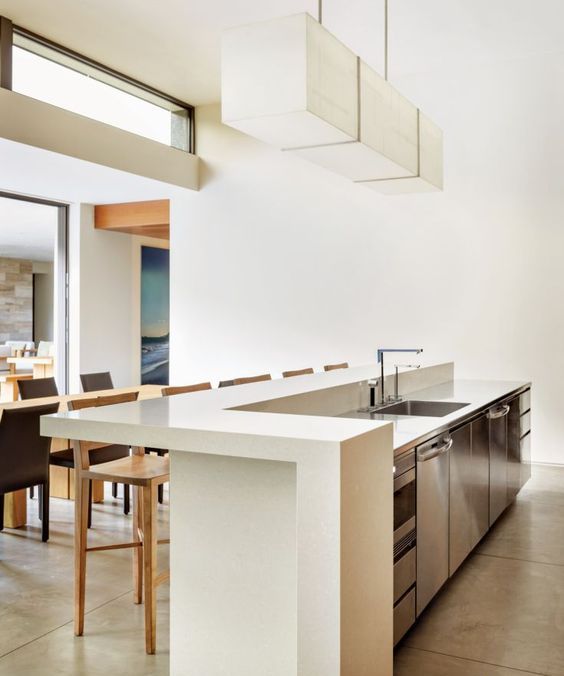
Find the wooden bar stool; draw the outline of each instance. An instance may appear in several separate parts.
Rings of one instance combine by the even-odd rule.
[[[203,391],[212,389],[211,382],[205,382],[196,384],[184,386],[173,386],[163,387],[162,392],[162,396],[174,396],[179,394],[190,393],[199,391]]]
[[[202,391],[212,389],[211,383],[207,382],[184,386],[173,386],[163,387],[162,392],[162,396],[174,396],[180,394],[190,393],[198,391]],[[145,453],[155,453],[160,456],[163,456],[168,453],[168,449],[161,449],[153,447],[145,447]],[[159,504],[163,504],[164,500],[164,485],[162,484],[158,486],[158,500]]]
[[[313,368],[303,368],[305,369],[296,370],[284,371],[282,374],[284,378],[292,377],[309,374],[313,374],[314,372]]]
[[[133,548],[134,602],[138,604],[145,602],[145,645],[147,654],[154,654],[156,649],[156,590],[159,584],[169,579],[169,570],[157,574],[157,544],[169,543],[169,539],[157,541],[157,487],[169,481],[169,458],[145,454],[144,449],[136,448],[134,454],[123,458],[90,466],[89,455],[91,450],[102,448],[110,444],[81,441],[74,441],[75,480],[75,610],[74,627],[76,636],[82,636],[84,631],[86,567],[86,556],[88,552],[127,548]],[[91,480],[111,481],[133,486],[133,538],[131,542],[92,547],[87,545],[88,497]],[[69,409],[74,410],[123,403],[131,400],[131,394],[119,394],[69,402]]]
[[[272,380],[271,374],[262,374],[255,376],[247,377],[243,377],[234,379],[234,385],[238,385],[251,383]]]
[[[326,372],[328,371],[340,369],[344,369],[349,368],[349,364],[346,362],[342,362],[344,363],[324,365],[324,369]]]

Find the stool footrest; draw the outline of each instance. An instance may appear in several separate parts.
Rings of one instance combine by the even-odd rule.
[[[123,543],[92,547],[85,548],[87,552],[100,551],[104,551],[118,549],[131,548],[142,547],[142,542],[131,542],[129,543]]]
[[[171,571],[167,570],[156,576],[154,584],[156,588],[157,587],[161,584],[170,580],[170,572]]]

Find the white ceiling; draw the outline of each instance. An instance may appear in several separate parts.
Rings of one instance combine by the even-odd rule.
[[[316,15],[318,0],[101,0],[56,0],[0,0],[0,13],[17,23],[193,104],[209,103],[220,100],[220,34],[225,27],[303,11]],[[564,3],[559,0],[390,0],[390,72],[392,78],[502,60],[524,58],[541,53],[562,53],[564,49]],[[323,0],[324,23],[358,54],[380,70],[382,63],[382,0]]]
[[[53,207],[24,201],[0,197],[0,257],[18,258],[35,261],[53,261],[57,223],[57,209]]]

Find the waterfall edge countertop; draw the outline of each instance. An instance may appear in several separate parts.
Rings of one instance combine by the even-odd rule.
[[[367,403],[367,380],[379,376],[379,366],[375,364],[346,369],[205,391],[46,416],[41,420],[41,430],[44,435],[104,442],[121,443],[187,451],[238,454],[239,438],[247,448],[245,456],[269,459],[293,459],[292,440],[302,443],[329,442],[339,443],[359,436],[393,422],[393,447],[397,453],[514,393],[531,386],[528,382],[452,379],[410,391],[404,399],[468,403],[463,407],[443,417],[399,416],[378,412],[369,414],[356,411]],[[269,439],[270,446],[248,446],[249,438]],[[426,373],[445,365],[409,373],[414,379],[421,374],[423,384]]]
[[[400,387],[408,399],[468,402],[467,406],[442,418],[386,416],[341,417],[368,404],[368,381],[379,376],[379,365],[364,366],[41,417],[41,432],[47,436],[172,449],[170,496],[171,579],[170,666],[172,676],[194,673],[223,673],[228,663],[230,676],[310,676],[354,676],[362,672],[392,676],[393,664],[393,457],[401,449],[526,387],[527,383],[455,380],[451,363],[400,374]]]

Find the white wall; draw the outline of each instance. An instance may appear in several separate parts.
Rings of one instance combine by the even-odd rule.
[[[71,393],[81,391],[79,373],[110,371],[115,385],[119,387],[140,383],[140,249],[143,244],[154,246],[167,246],[167,242],[157,239],[137,237],[126,234],[94,229],[94,210],[92,204],[71,205],[69,242],[70,324],[70,335],[69,376]]]
[[[445,193],[387,198],[220,125],[217,105],[197,110],[198,152],[202,160],[201,192],[173,201],[171,244],[171,372],[175,381],[192,382],[309,366],[344,360],[357,364],[373,361],[377,346],[424,347],[425,362],[456,361],[458,377],[534,380],[534,459],[564,463],[560,437],[564,431],[559,398],[564,367],[564,314],[559,310],[564,287],[561,263],[564,242],[562,180],[564,91],[554,86],[564,76],[564,63],[549,59],[508,62],[495,67],[404,80],[399,87],[443,126],[445,133]]]

